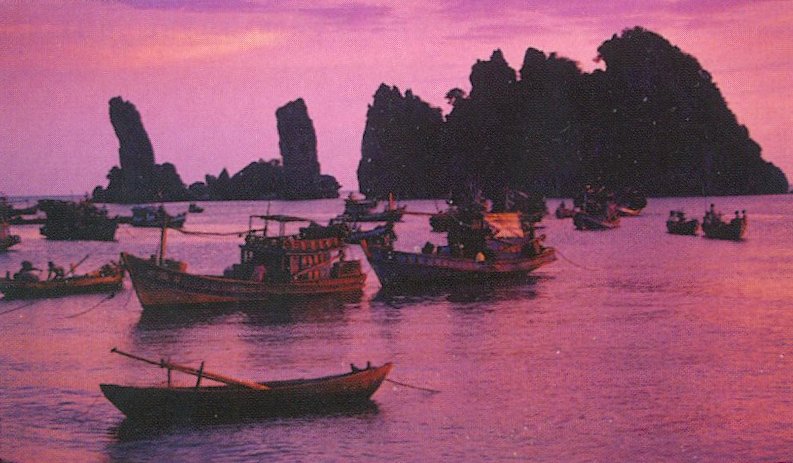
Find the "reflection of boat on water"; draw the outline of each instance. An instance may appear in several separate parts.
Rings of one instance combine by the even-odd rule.
[[[374,210],[378,204],[377,199],[364,199],[357,197],[351,193],[345,200],[345,208],[342,214],[333,219],[336,222],[399,222],[404,214],[407,206],[396,206],[393,196],[389,196],[389,200],[383,211],[377,212]]]
[[[116,218],[109,218],[106,209],[99,209],[94,204],[87,200],[76,202],[57,200],[41,200],[38,205],[40,210],[46,213],[46,220],[44,226],[39,231],[49,240],[84,240],[113,241],[118,224]]]
[[[110,263],[95,271],[84,275],[36,281],[10,278],[7,274],[5,279],[0,279],[0,292],[4,293],[5,299],[19,299],[50,298],[78,294],[109,292],[116,291],[122,287],[124,272],[123,268],[116,263]]]
[[[318,238],[314,239],[285,234],[285,224],[291,222],[304,222],[308,220],[295,217],[275,216],[251,216],[265,221],[265,228],[256,231],[249,222],[249,230],[241,247],[241,262],[228,268],[222,276],[192,274],[160,266],[155,262],[123,253],[122,258],[128,270],[136,292],[144,308],[167,306],[189,307],[216,304],[246,304],[266,301],[280,297],[295,297],[350,293],[362,291],[366,276],[361,270],[360,260],[345,260],[344,244],[339,237]],[[269,221],[279,222],[279,236],[267,236],[267,225]]]
[[[446,285],[475,281],[491,281],[522,276],[556,259],[554,249],[541,244],[544,237],[535,237],[533,227],[522,221],[519,213],[481,213],[472,213],[447,232],[448,245],[435,247],[432,243],[427,243],[421,253],[397,251],[390,242],[380,245],[371,245],[365,240],[361,243],[370,264],[378,276],[383,287],[426,285]]]
[[[169,228],[181,228],[184,224],[186,220],[186,213],[181,213],[173,216],[167,213],[163,206],[156,207],[152,206],[140,206],[132,208],[132,216],[130,224],[135,227],[139,227],[162,228],[165,222]]]
[[[667,229],[670,234],[685,235],[697,235],[698,231],[700,227],[698,219],[687,219],[683,211],[674,211],[670,211],[670,215],[666,223]]]
[[[742,211],[742,215],[736,210],[735,217],[730,222],[726,222],[722,219],[722,215],[713,211],[713,205],[711,205],[711,210],[707,212],[703,220],[702,227],[703,232],[706,237],[715,239],[739,241],[744,238],[748,227],[748,222],[745,211]]]
[[[315,378],[260,382],[248,382],[204,370],[203,364],[197,369],[165,361],[153,361],[115,350],[114,352],[167,369],[169,382],[168,386],[143,387],[100,384],[100,388],[107,399],[129,418],[146,421],[165,422],[206,422],[288,415],[336,410],[344,410],[368,403],[393,367],[390,362],[378,367],[368,365],[361,369],[352,366],[352,371],[342,374]],[[191,387],[176,387],[169,384],[172,369],[199,377],[197,384]],[[200,386],[202,378],[225,384],[220,386]]]

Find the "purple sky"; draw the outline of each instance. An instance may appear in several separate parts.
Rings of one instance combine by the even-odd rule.
[[[468,76],[475,59],[487,59],[494,48],[501,48],[512,68],[519,68],[527,46],[577,60],[585,71],[593,70],[597,46],[622,29],[639,25],[657,32],[694,57],[711,73],[734,113],[763,148],[763,156],[793,177],[793,159],[789,154],[793,121],[793,0],[619,0],[615,1],[465,0],[346,1],[242,0],[44,1],[32,2],[0,2],[0,128],[0,192],[11,195],[34,194],[81,194],[106,183],[105,174],[118,160],[118,143],[108,118],[108,99],[118,95],[136,104],[154,146],[157,163],[173,162],[188,185],[226,167],[233,174],[253,160],[279,158],[275,110],[290,100],[304,97],[317,132],[319,157],[323,172],[336,176],[346,190],[357,188],[356,171],[367,106],[380,82],[413,90],[419,97],[448,111],[443,95],[454,86],[469,90]]]

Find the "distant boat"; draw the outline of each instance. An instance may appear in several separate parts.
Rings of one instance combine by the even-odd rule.
[[[684,211],[672,211],[670,211],[670,215],[666,223],[667,229],[670,234],[685,235],[696,235],[700,227],[698,219],[686,219]]]
[[[394,225],[391,221],[385,224],[376,226],[372,229],[364,230],[359,227],[356,229],[350,231],[348,235],[344,239],[344,241],[349,244],[360,244],[361,240],[366,240],[370,243],[383,239],[387,235],[389,235],[393,241],[394,235]]]
[[[578,230],[606,230],[618,228],[620,224],[620,218],[615,209],[610,206],[606,206],[609,208],[605,211],[589,213],[582,211],[577,212],[573,218],[573,223]]]
[[[580,209],[573,215],[573,223],[577,230],[606,230],[618,228],[620,224],[620,215],[617,209],[617,205],[614,199],[614,194],[602,187],[594,187],[588,184],[582,193],[574,199],[574,204]]]
[[[555,260],[555,249],[540,245],[543,237],[535,238],[532,231],[526,233],[519,213],[482,213],[479,218],[449,230],[448,245],[436,247],[429,242],[420,253],[396,251],[390,243],[372,245],[366,240],[361,241],[361,245],[371,266],[377,275],[383,287],[447,285],[478,281],[492,281],[523,276],[536,269]]]
[[[143,308],[169,307],[197,307],[221,304],[245,304],[269,301],[279,297],[302,297],[361,292],[367,275],[362,272],[359,260],[345,260],[344,255],[345,244],[337,237],[311,239],[283,233],[287,222],[303,222],[308,220],[302,218],[277,215],[268,216],[251,216],[265,221],[264,229],[254,229],[249,221],[249,230],[241,247],[241,262],[230,267],[221,275],[204,275],[194,274],[160,265],[152,259],[147,260],[125,253],[121,256]],[[267,236],[267,224],[271,220],[279,223],[279,232],[278,236]]]
[[[646,196],[637,190],[628,188],[624,190],[616,197],[617,209],[618,214],[623,217],[632,217],[639,216],[644,208],[647,206],[647,200]]]
[[[0,290],[4,295],[6,299],[27,299],[60,297],[68,295],[116,291],[122,287],[124,274],[123,268],[115,262],[87,274],[56,279],[34,281],[13,279],[8,275],[0,281]]]
[[[46,220],[44,226],[40,228],[40,233],[50,240],[86,240],[113,241],[118,224],[116,218],[109,218],[107,210],[98,208],[88,200],[76,202],[57,200],[40,200],[38,204],[39,209],[46,213]]]
[[[748,221],[744,210],[743,215],[739,215],[737,210],[735,218],[728,222],[723,221],[721,214],[713,212],[711,207],[711,211],[707,212],[703,220],[702,229],[706,237],[715,239],[739,241],[745,238],[748,226]]]
[[[378,206],[378,201],[374,199],[363,199],[356,196],[351,193],[345,200],[345,207],[344,212],[333,219],[336,222],[400,222],[406,210],[406,206],[397,206],[393,198],[393,195],[389,195],[389,201],[386,207],[382,211],[378,212],[374,210]]]
[[[137,227],[162,228],[166,218],[167,220],[167,226],[171,228],[181,228],[184,224],[186,220],[186,213],[181,213],[174,216],[168,214],[162,206],[157,207],[151,206],[138,206],[132,208],[132,217],[130,223],[132,226]]]
[[[204,212],[204,208],[203,208],[199,206],[195,203],[190,203],[188,208],[188,212],[193,213],[200,213]]]
[[[197,369],[165,361],[155,361],[114,350],[118,353],[168,369],[169,381],[171,369],[199,377],[196,386],[185,387],[165,386],[138,387],[109,384],[100,384],[100,388],[107,399],[129,418],[134,420],[164,422],[207,422],[270,417],[353,409],[362,405],[371,404],[370,398],[378,389],[393,367],[392,363],[360,369],[352,366],[352,371],[342,374],[317,378],[256,382],[240,380],[204,370],[202,365]],[[206,386],[200,385],[202,379],[225,383],[217,386]]]

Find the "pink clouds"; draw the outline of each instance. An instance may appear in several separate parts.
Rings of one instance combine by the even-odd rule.
[[[698,59],[713,76],[737,116],[763,148],[764,157],[793,175],[793,161],[787,155],[792,117],[786,107],[793,82],[789,63],[793,62],[793,10],[787,2],[769,0],[760,2],[671,0],[599,2],[503,1],[335,1],[150,0],[107,2],[82,1],[0,5],[0,84],[0,125],[5,133],[0,139],[0,183],[7,194],[83,192],[105,182],[104,175],[117,160],[117,145],[107,115],[107,99],[120,94],[137,106],[154,145],[157,162],[174,162],[187,183],[227,166],[232,172],[259,158],[279,157],[274,109],[300,96],[305,99],[318,134],[318,149],[323,171],[337,176],[346,188],[357,188],[356,173],[367,105],[380,82],[406,88],[435,105],[448,108],[443,97],[451,87],[467,88],[470,68],[476,59],[487,59],[494,48],[502,48],[512,68],[519,68],[526,48],[533,47],[578,61],[585,70],[591,70],[598,45],[623,29],[639,25],[659,33]],[[81,168],[62,167],[63,159],[70,159]]]

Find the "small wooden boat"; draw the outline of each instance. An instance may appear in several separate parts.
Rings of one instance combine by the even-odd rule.
[[[708,213],[703,220],[702,227],[703,232],[706,237],[715,239],[739,241],[744,238],[748,227],[748,221],[744,210],[742,217],[736,211],[736,217],[729,222],[723,221],[720,214]]]
[[[391,362],[378,367],[371,366],[361,369],[352,367],[352,371],[344,374],[315,378],[260,382],[243,381],[204,370],[202,363],[200,368],[196,369],[169,362],[149,360],[113,349],[117,353],[168,369],[169,386],[142,387],[100,384],[100,388],[107,399],[130,419],[161,422],[207,422],[272,417],[340,410],[371,403],[371,397],[378,389],[393,367]],[[174,387],[170,385],[171,369],[199,377],[195,387]],[[200,384],[202,377],[225,384],[221,386],[204,386]]]
[[[670,215],[666,223],[667,229],[670,234],[685,235],[697,235],[700,227],[698,219],[686,219],[684,211],[672,211],[670,211]]]
[[[198,275],[160,265],[153,259],[146,260],[126,253],[120,254],[143,308],[166,307],[197,307],[221,304],[247,304],[270,301],[279,297],[304,297],[362,292],[367,274],[361,272],[360,260],[344,260],[345,245],[339,237],[315,238],[304,238],[299,235],[286,235],[283,230],[286,222],[304,222],[309,220],[296,217],[268,215],[251,217],[280,223],[279,236],[267,236],[267,225],[262,229],[254,229],[249,221],[249,231],[241,248],[240,263],[232,266],[221,275]]]
[[[345,201],[345,207],[344,212],[332,220],[339,222],[400,222],[406,210],[406,206],[397,206],[392,196],[389,197],[389,201],[383,211],[379,212],[374,211],[378,204],[377,200],[358,198],[351,194]]]
[[[132,207],[132,216],[130,224],[135,227],[162,228],[166,222],[169,228],[181,228],[184,224],[186,220],[186,213],[181,213],[173,216],[167,213],[162,206],[156,208],[151,206]]]
[[[124,269],[114,261],[93,272],[83,275],[54,279],[35,281],[30,281],[12,278],[8,273],[5,278],[0,279],[0,290],[4,295],[6,299],[21,299],[50,298],[78,294],[106,292],[111,292],[119,290],[123,286]]]
[[[193,213],[200,213],[204,212],[204,208],[201,207],[195,203],[190,203],[188,208],[188,212]]]

